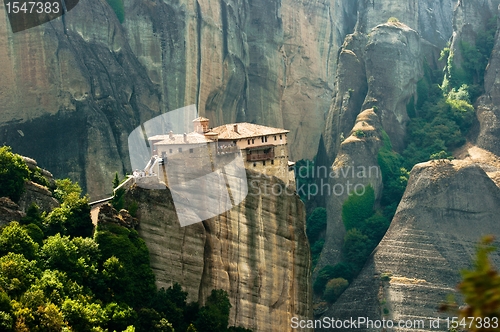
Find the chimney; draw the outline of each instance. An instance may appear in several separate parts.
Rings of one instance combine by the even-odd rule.
[[[238,124],[234,124],[233,129],[235,133],[238,133]]]
[[[183,134],[184,142],[185,143],[187,143],[188,142],[187,138],[187,134],[185,133]]]
[[[173,131],[169,131],[169,138],[172,139],[174,138]]]

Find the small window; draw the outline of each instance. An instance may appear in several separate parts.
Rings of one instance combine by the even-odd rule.
[[[264,142],[264,137],[261,137],[261,142]]]
[[[169,149],[169,153],[172,153],[173,152],[172,149]]]
[[[194,151],[195,150],[191,148],[190,150],[189,148],[189,153],[193,153]]]
[[[248,145],[252,144],[250,142],[250,138],[248,141]]]
[[[274,165],[274,160],[271,160],[271,165]]]
[[[256,163],[254,161],[253,166],[254,167],[256,167]]]
[[[178,148],[178,152],[182,152],[182,148]]]
[[[282,135],[280,133],[280,141],[282,139]]]
[[[265,166],[266,165],[264,160],[263,162],[263,166]]]
[[[254,139],[252,139],[252,144],[254,144]]]
[[[276,141],[277,140],[277,136],[274,136],[274,140]]]

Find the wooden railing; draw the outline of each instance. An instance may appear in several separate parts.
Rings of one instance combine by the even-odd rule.
[[[270,160],[274,159],[274,151],[271,151],[267,153],[257,153],[247,154],[247,161],[257,161]]]

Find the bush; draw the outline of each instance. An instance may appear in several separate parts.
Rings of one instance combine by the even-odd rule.
[[[0,197],[8,197],[17,203],[24,191],[24,183],[29,177],[30,172],[24,160],[18,155],[11,152],[11,147],[4,146],[0,148]]]
[[[351,194],[347,200],[344,203],[342,207],[342,217],[346,231],[353,228],[357,228],[361,227],[364,220],[370,217],[374,212],[373,208],[375,200],[375,196],[373,188],[371,185],[368,185],[363,195]]]
[[[108,3],[115,13],[120,23],[123,23],[124,21],[124,5],[123,0],[107,0]]]
[[[359,271],[363,266],[366,260],[369,256],[374,247],[374,243],[366,236],[356,229],[350,229],[347,233],[344,239],[343,252],[344,257],[345,261],[350,263],[354,267],[355,271]]]
[[[109,288],[111,294],[118,302],[122,301],[134,307],[141,307],[146,305],[153,297],[156,291],[155,278],[150,267],[149,251],[144,241],[140,238],[135,230],[130,230],[124,227],[114,225],[119,231],[119,233],[112,232],[113,228],[108,228],[108,230],[97,229],[95,236],[95,240],[98,244],[101,251],[101,262],[105,261],[113,256],[117,257],[124,269],[127,273],[123,275],[121,280],[115,282],[115,285],[119,285],[120,289]],[[127,290],[125,292],[121,291],[123,289]]]
[[[387,230],[390,225],[390,221],[382,213],[378,212],[369,218],[365,220],[364,227],[362,230],[363,234],[367,235],[370,240],[378,244],[385,234]]]
[[[223,290],[212,290],[211,295],[207,298],[206,305],[201,308],[200,309],[195,325],[196,329],[200,332],[227,331],[229,316],[231,306],[227,292]]]
[[[318,238],[321,233],[326,229],[327,221],[327,213],[325,208],[319,207],[313,210],[313,211],[307,220],[306,225],[306,232],[310,243],[314,243]]]
[[[38,246],[29,235],[25,228],[24,228],[17,222],[12,222],[3,229],[0,235],[0,254],[5,255],[10,252],[13,253],[22,254],[26,259],[31,260],[35,258]]]
[[[348,286],[349,282],[346,280],[342,278],[334,278],[329,281],[326,285],[325,290],[323,297],[327,302],[331,303],[335,302]]]
[[[336,266],[327,265],[318,272],[318,276],[315,281],[313,285],[313,290],[320,295],[323,291],[328,281],[332,279],[338,278],[342,278],[346,280],[352,280],[353,276],[353,271],[350,264],[342,262],[335,265]]]

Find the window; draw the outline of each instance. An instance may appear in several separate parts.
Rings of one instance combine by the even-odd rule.
[[[250,145],[250,138],[248,141],[248,145]]]
[[[166,152],[164,151],[163,150],[161,154],[163,159],[166,157]]]
[[[178,151],[181,152],[182,152],[182,148],[178,148]]]
[[[254,167],[256,167],[256,163],[254,161],[253,166]]]
[[[274,138],[275,142],[277,140],[277,136],[275,134]]]
[[[172,149],[169,149],[169,153],[172,153],[173,152]]]
[[[280,134],[280,141],[282,138],[282,134]]]
[[[252,144],[254,144],[254,139],[252,139]]]
[[[274,160],[271,160],[271,165],[274,165]]]
[[[264,142],[264,137],[262,135],[261,140],[261,142]]]
[[[190,150],[189,148],[189,153],[193,153],[194,151],[195,150],[191,148]]]
[[[263,161],[263,166],[265,166],[265,161]]]

